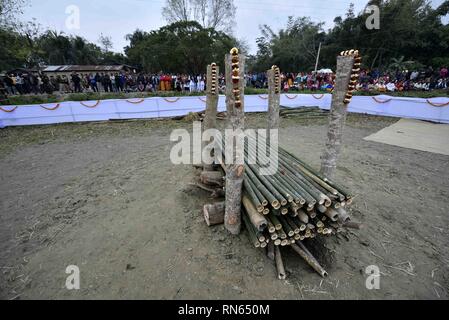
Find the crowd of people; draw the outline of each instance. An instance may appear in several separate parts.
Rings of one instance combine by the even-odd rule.
[[[0,88],[5,91],[8,95],[41,94],[45,93],[50,94],[56,92],[63,93],[108,92],[154,92],[158,91],[201,92],[206,90],[206,75],[168,74],[149,74],[141,73],[137,74],[129,73],[107,73],[83,74],[73,73],[69,76],[65,75],[50,76],[43,74],[19,73],[21,74],[9,74],[0,78]]]
[[[408,71],[386,72],[382,73],[378,70],[361,70],[359,81],[356,87],[358,91],[378,92],[413,91],[428,91],[436,89],[447,89],[449,86],[449,73],[447,67],[442,67],[438,71],[430,67],[420,71]],[[331,72],[316,73],[312,72],[306,73],[286,73],[281,75],[281,83],[283,92],[308,90],[311,91],[332,91],[334,86],[335,74]],[[255,88],[267,88],[267,79],[264,73],[258,74],[249,74],[247,77],[247,84]]]
[[[110,92],[150,92],[165,91],[190,92],[204,92],[206,88],[206,75],[169,74],[165,73],[154,74],[142,73],[114,73],[78,74],[50,76],[43,74],[22,73],[5,75],[0,80],[0,89],[9,95],[53,93]],[[357,91],[382,92],[407,91],[415,90],[426,91],[437,89],[447,89],[449,85],[449,73],[447,67],[443,67],[438,70],[434,70],[430,67],[420,71],[400,71],[392,73],[386,72],[382,73],[377,70],[362,70],[357,87]],[[314,91],[332,92],[336,74],[329,72],[287,73],[281,73],[281,85],[284,92],[309,90]],[[268,88],[266,73],[250,73],[245,75],[245,86],[255,88]],[[221,91],[224,92],[225,80],[224,75],[220,75],[218,81]]]

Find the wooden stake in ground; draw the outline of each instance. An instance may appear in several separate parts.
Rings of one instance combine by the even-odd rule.
[[[355,60],[354,55],[342,55],[337,57],[336,81],[332,97],[332,101],[330,115],[326,146],[322,159],[321,171],[324,176],[329,179],[332,179],[335,171],[339,154],[341,149],[343,128],[345,124],[347,111],[347,103],[345,103],[346,96]]]
[[[230,54],[226,55],[225,60],[226,88],[226,98],[228,122],[226,128],[235,130],[244,130],[244,78],[245,56],[237,54],[239,49],[233,48]],[[245,168],[244,165],[244,154],[243,150],[236,150],[236,139],[234,136],[234,147],[235,155],[234,159],[226,159],[227,164],[226,169],[226,196],[225,225],[226,229],[232,234],[236,235],[240,233],[241,227],[241,215],[242,193],[243,181]]]
[[[211,63],[213,64],[207,66],[207,85],[206,108],[205,117],[203,123],[203,130],[214,129],[216,128],[217,109],[218,105],[219,97],[219,86],[218,82],[219,68],[215,63]],[[209,171],[213,171],[213,165],[208,164],[204,164],[204,170]],[[204,142],[203,145],[204,146],[209,142]]]
[[[225,203],[224,202],[221,202],[213,204],[208,204],[204,205],[203,209],[203,213],[206,223],[208,226],[212,226],[220,224],[223,224],[224,220]]]
[[[268,101],[268,130],[275,129],[279,129],[280,120],[279,116],[280,104],[280,71],[277,66],[273,66],[270,70],[267,71],[268,83],[269,96]],[[269,131],[267,137],[270,137]]]

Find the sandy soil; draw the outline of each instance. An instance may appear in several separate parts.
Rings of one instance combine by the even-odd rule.
[[[358,195],[351,209],[353,217],[367,226],[364,230],[345,233],[320,243],[307,244],[314,249],[321,248],[320,260],[331,275],[324,281],[288,248],[284,252],[289,278],[285,281],[276,280],[275,268],[262,251],[252,248],[245,232],[237,237],[229,236],[222,227],[207,228],[200,212],[203,203],[212,201],[207,193],[188,186],[197,172],[191,166],[174,166],[169,161],[169,134],[173,128],[191,128],[190,123],[171,121],[146,121],[119,123],[81,124],[5,129],[0,131],[0,299],[263,299],[448,299],[449,231],[449,157],[365,141],[363,138],[393,123],[395,119],[361,116],[350,116],[344,138],[345,144],[336,179]],[[326,130],[325,119],[303,120],[293,118],[282,120],[281,144],[314,166],[318,167]],[[365,286],[365,267],[376,264],[381,269],[380,290],[367,290]],[[81,273],[81,290],[69,291],[65,287],[67,265],[78,265]],[[263,126],[265,119],[260,115],[252,115],[247,118],[249,126]]]

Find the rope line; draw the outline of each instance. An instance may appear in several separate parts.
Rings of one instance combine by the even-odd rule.
[[[90,106],[89,105],[84,103],[85,102],[80,102],[80,104],[88,108],[93,108],[97,107],[100,103],[102,101],[98,100],[97,101],[94,105]]]
[[[40,107],[46,110],[53,111],[59,108],[60,107],[60,103],[58,103],[54,106],[56,107],[51,108],[53,107],[47,107],[43,105],[39,105],[42,106]]]
[[[1,111],[8,113],[14,112],[18,107],[19,106],[15,106],[13,109],[9,110],[7,110],[1,107],[0,108]]]
[[[137,101],[127,100],[125,101],[132,104],[139,104],[144,102],[145,100],[146,99],[142,98],[141,99]]]
[[[445,103],[433,103],[429,100],[431,99],[426,99],[426,102],[432,106],[435,107],[444,107],[449,105],[449,102]]]
[[[170,103],[174,103],[178,102],[181,98],[176,98],[175,100],[171,100],[167,98],[163,98],[166,102]]]

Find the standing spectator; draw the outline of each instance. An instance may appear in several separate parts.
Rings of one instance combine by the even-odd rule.
[[[112,92],[117,92],[117,90],[116,75],[112,73],[110,75],[111,84]]]
[[[51,76],[50,79],[51,90],[52,92],[55,91],[59,91],[59,84],[57,78],[56,78],[53,76]]]
[[[448,77],[448,69],[444,66],[443,66],[440,71],[440,76],[443,80],[444,79]]]
[[[72,75],[72,80],[74,87],[74,92],[76,93],[80,93],[82,92],[81,85],[81,79],[78,74],[74,73]]]
[[[11,95],[15,95],[16,94],[15,89],[13,77],[12,75],[8,76],[8,74],[5,78],[4,82],[5,82],[7,93]]]
[[[18,94],[23,94],[23,82],[24,84],[22,76],[19,73],[16,77],[15,86],[17,90],[20,93]]]
[[[91,74],[89,78],[89,80],[90,86],[93,92],[99,92],[98,86],[97,83],[97,79],[99,79],[99,77],[98,72],[95,76]]]
[[[37,78],[34,74],[30,75],[30,89],[33,94],[37,94],[36,95],[40,93],[39,83],[38,76]]]
[[[125,90],[125,86],[126,80],[124,75],[122,74],[120,74],[118,78],[119,82],[118,80],[119,86],[118,84],[120,91],[124,91]]]
[[[102,76],[99,76],[101,75],[97,72],[94,77],[95,81],[96,92],[99,92],[100,91],[98,85],[98,84],[102,84]]]

